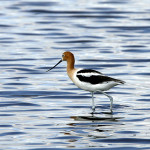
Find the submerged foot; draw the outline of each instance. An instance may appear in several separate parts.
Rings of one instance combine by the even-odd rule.
[[[95,106],[93,106],[92,109],[92,113],[90,114],[94,114],[95,112]]]

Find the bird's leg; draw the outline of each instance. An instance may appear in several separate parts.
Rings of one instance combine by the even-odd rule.
[[[95,108],[94,97],[94,92],[91,92],[92,96],[92,109],[93,113],[92,111],[93,114],[95,112]]]
[[[109,98],[110,100],[110,108],[111,114],[113,112],[112,109],[113,102],[113,98],[109,95],[104,92],[99,90],[99,92],[103,94]]]

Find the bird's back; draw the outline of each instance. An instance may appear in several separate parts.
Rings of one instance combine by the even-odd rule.
[[[89,91],[95,91],[99,90],[104,91],[108,90],[113,87],[120,84],[124,84],[125,82],[121,80],[110,77],[103,74],[102,73],[95,70],[89,69],[79,69],[76,73],[75,77],[73,78],[75,79],[74,82],[79,88]]]

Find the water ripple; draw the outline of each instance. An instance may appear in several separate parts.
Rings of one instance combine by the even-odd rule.
[[[42,1],[26,0],[21,1],[15,0],[0,0],[1,11],[0,38],[1,53],[0,62],[0,67],[1,71],[0,78],[1,85],[0,90],[0,139],[1,149],[7,150],[16,149],[39,150],[61,149],[62,150],[71,149],[110,150],[140,150],[149,149],[150,145],[149,130],[149,124],[150,120],[149,113],[149,109],[150,96],[149,92],[150,44],[149,40],[150,34],[150,12],[148,0],[122,1],[118,0],[86,1],[79,0],[75,1],[58,0],[52,1],[46,0]],[[66,63],[62,63],[52,71],[47,73],[47,69],[57,63],[64,51],[71,51],[75,54],[76,62],[76,68],[87,68],[96,69],[103,73],[122,80],[126,81],[126,84],[117,86],[108,92],[114,99],[113,104],[113,113],[111,114],[109,109],[110,103],[109,99],[96,91],[95,96],[96,113],[92,115],[91,104],[91,93],[81,90],[75,86],[67,76],[66,71]]]

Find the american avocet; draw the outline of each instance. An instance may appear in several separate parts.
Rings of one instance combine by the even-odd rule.
[[[94,92],[99,92],[103,94],[109,98],[111,103],[110,104],[110,109],[112,113],[113,98],[109,95],[104,92],[117,85],[124,84],[125,82],[121,80],[112,78],[103,74],[100,72],[90,69],[78,69],[74,68],[75,60],[74,56],[71,52],[67,51],[62,54],[62,59],[53,67],[47,70],[47,72],[51,70],[57,66],[57,65],[63,61],[67,61],[67,73],[69,77],[76,86],[86,91],[87,91],[91,92],[92,96],[92,108],[93,112],[95,111],[94,98]]]

